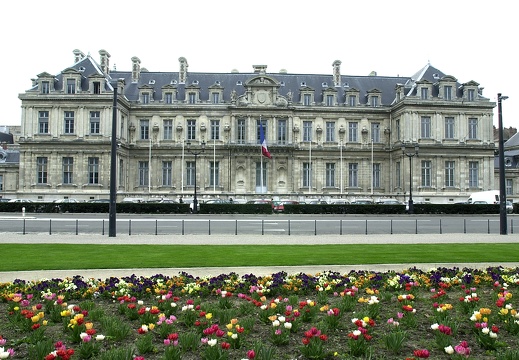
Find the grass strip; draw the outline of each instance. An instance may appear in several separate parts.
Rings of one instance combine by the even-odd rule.
[[[220,245],[216,246],[200,245],[115,245],[69,244],[0,244],[1,259],[0,264],[0,271],[90,269],[145,268],[166,268],[264,266],[346,265],[365,264],[389,264],[446,263],[519,262],[519,244],[501,243],[487,244],[455,244],[360,244],[336,245]]]

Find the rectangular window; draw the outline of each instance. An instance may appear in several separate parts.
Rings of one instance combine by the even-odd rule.
[[[400,162],[396,162],[395,171],[395,182],[396,188],[401,188],[401,164]]]
[[[475,90],[473,89],[469,89],[467,95],[467,100],[470,101],[475,101]]]
[[[334,106],[334,95],[327,95],[326,98],[326,106],[330,106],[328,107]]]
[[[63,184],[72,184],[73,182],[73,158],[71,157],[64,157],[62,158],[63,176]]]
[[[151,137],[150,136],[149,120],[143,119],[141,119],[140,122],[140,140],[147,140]]]
[[[162,186],[168,186],[168,187],[172,186],[172,161],[163,161],[162,164]]]
[[[262,178],[263,180],[263,185],[262,187],[265,188],[267,187],[267,170],[265,164],[263,164],[263,176],[261,176],[261,162],[256,162],[256,187],[261,187],[261,180]]]
[[[326,122],[326,135],[325,133],[326,140],[324,141],[330,142],[334,142],[335,140],[335,122]]]
[[[311,95],[309,94],[304,94],[303,97],[303,105],[306,106],[310,106],[311,104]]]
[[[37,184],[47,184],[48,178],[48,158],[46,157],[38,157],[37,160]]]
[[[452,86],[444,86],[444,99],[447,100],[452,100]]]
[[[371,99],[371,105],[372,107],[376,107],[379,106],[379,97],[377,96],[372,96]]]
[[[196,138],[196,120],[195,120],[192,119],[187,121],[187,140],[195,140]]]
[[[427,100],[428,98],[428,90],[430,89],[423,87],[421,89],[421,99],[423,100]]]
[[[74,134],[74,112],[72,111],[65,111],[64,116],[64,133],[67,134]]]
[[[0,174],[0,191],[3,191],[4,190],[3,183],[3,176],[4,175]]]
[[[468,138],[473,140],[478,138],[478,120],[475,118],[469,118],[468,121],[468,127],[469,125],[468,134]]]
[[[311,186],[311,163],[307,162],[304,162],[303,165],[303,180],[302,178],[303,183],[302,186],[305,187],[310,188]]]
[[[67,94],[75,94],[76,92],[76,83],[75,79],[67,79]]]
[[[506,195],[513,195],[513,179],[506,179]]]
[[[326,163],[326,187],[335,187],[335,163]]]
[[[380,123],[372,123],[371,126],[372,139],[374,143],[380,143],[381,140],[380,135]]]
[[[93,93],[96,94],[100,94],[101,87],[101,83],[97,81],[95,82],[93,82]]]
[[[142,103],[145,104],[149,104],[150,100],[150,94],[146,92],[142,93]]]
[[[422,116],[421,119],[421,138],[431,138],[431,118],[427,116]]]
[[[455,162],[453,161],[445,161],[445,187],[454,187],[454,182],[455,166]]]
[[[219,186],[219,162],[217,161],[215,162],[211,161],[210,164],[210,186]]]
[[[147,161],[139,161],[138,164],[139,184],[139,186],[149,186],[149,162]]]
[[[171,92],[167,92],[166,94],[165,92],[165,103],[168,104],[172,104],[173,102],[173,94]]]
[[[401,129],[400,128],[400,120],[398,119],[397,118],[395,126],[396,130],[396,140],[399,141],[401,139],[400,134]]]
[[[303,124],[303,140],[304,142],[308,142],[312,141],[312,122],[310,121],[304,121]]]
[[[348,125],[348,141],[351,142],[357,142],[358,136],[358,123],[356,122],[349,122]]]
[[[188,103],[191,104],[195,104],[196,102],[196,93],[192,92],[188,93]]]
[[[432,165],[431,161],[426,160],[422,160],[424,161],[421,161],[421,170],[422,174],[421,179],[421,186],[424,187],[431,187],[432,182]]]
[[[41,86],[41,93],[44,94],[49,94],[50,92],[50,83],[47,81],[42,81]]]
[[[245,119],[238,119],[237,122],[237,143],[240,144],[245,144],[246,138],[246,134]]]
[[[477,188],[479,184],[479,163],[476,161],[469,161],[469,187],[472,188]]]
[[[49,132],[49,112],[47,111],[39,111],[38,114],[38,129],[40,134],[48,134]]]
[[[265,139],[268,139],[267,132],[268,134],[267,121],[265,120],[257,120],[256,130],[257,128],[256,137],[256,143],[259,144],[260,144],[260,121],[261,121],[263,128]]]
[[[215,104],[219,104],[220,102],[220,93],[216,92],[213,92],[212,95],[212,103]]]
[[[99,158],[97,157],[89,157],[88,160],[88,184],[99,184]]]
[[[118,184],[119,186],[124,187],[125,182],[125,178],[124,173],[125,175],[124,167],[124,163],[123,159],[120,159],[119,162],[119,171]]]
[[[282,145],[286,144],[287,140],[287,120],[285,119],[279,119],[278,122],[277,141],[277,143]]]
[[[195,162],[193,161],[187,161],[186,164],[186,185],[189,186],[194,186],[195,184]]]
[[[348,187],[358,187],[358,164],[356,163],[349,163],[348,168]]]
[[[445,120],[445,138],[448,139],[454,139],[454,117],[446,117]]]
[[[381,164],[379,163],[374,163],[373,166],[373,185],[372,183],[373,188],[380,188],[381,174]]]
[[[353,107],[356,106],[356,96],[354,95],[349,95],[348,98],[348,102],[349,106]]]
[[[100,134],[100,111],[91,111],[90,114],[90,134]]]
[[[212,120],[210,121],[211,133],[211,140],[219,140],[220,128],[220,121],[218,120]]]
[[[166,140],[172,140],[173,138],[173,120],[164,120],[163,123],[163,139]]]

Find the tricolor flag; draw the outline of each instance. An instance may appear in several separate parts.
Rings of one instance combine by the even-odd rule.
[[[261,120],[260,123],[260,141],[261,145],[262,155],[270,159],[272,158],[270,153],[268,150],[266,141],[262,124]]]

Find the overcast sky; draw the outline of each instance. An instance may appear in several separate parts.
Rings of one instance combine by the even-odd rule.
[[[341,73],[345,75],[368,75],[372,70],[383,76],[411,76],[429,62],[445,74],[454,75],[461,84],[473,80],[485,88],[482,95],[497,103],[497,92],[510,97],[503,104],[503,125],[518,127],[519,93],[513,64],[519,27],[511,7],[500,2],[453,0],[423,1],[419,0],[391,1],[386,0],[356,1],[341,0],[310,2],[286,0],[229,1],[199,0],[193,1],[167,0],[145,1],[93,0],[81,2],[62,0],[30,0],[13,2],[0,15],[3,51],[0,60],[4,82],[0,89],[2,112],[1,125],[19,125],[21,121],[21,102],[17,96],[31,87],[31,79],[45,71],[55,75],[73,64],[73,50],[78,49],[99,61],[99,50],[104,49],[110,53],[110,68],[116,65],[118,70],[131,71],[131,57],[137,56],[148,71],[178,71],[178,57],[187,58],[190,72],[229,72],[233,69],[249,73],[254,65],[268,65],[267,72],[277,72],[284,68],[290,73],[331,74],[333,61],[341,60]],[[497,106],[493,123],[498,126]]]

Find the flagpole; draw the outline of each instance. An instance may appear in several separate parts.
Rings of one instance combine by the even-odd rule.
[[[260,145],[260,185],[261,193],[264,193],[263,182],[263,152],[262,148],[263,144],[261,144]],[[260,124],[260,133],[261,135],[262,125],[262,119],[260,114],[259,126]],[[260,138],[260,143],[261,143],[261,136]]]
[[[308,189],[309,194],[311,193],[312,175],[312,143],[311,136],[310,134],[309,149],[309,175],[308,173],[309,181],[309,191]]]
[[[183,138],[182,141],[182,148],[181,165],[181,192],[183,195],[184,191],[184,147],[185,143]]]
[[[213,157],[213,190],[215,194],[216,192],[216,152],[216,138],[214,138],[214,142]]]

